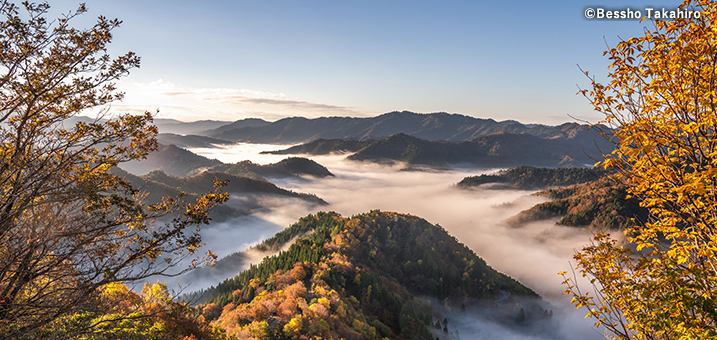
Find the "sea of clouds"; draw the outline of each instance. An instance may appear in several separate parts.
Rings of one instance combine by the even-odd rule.
[[[488,186],[467,190],[455,186],[463,177],[493,172],[498,169],[476,169],[460,168],[450,171],[419,170],[405,171],[402,164],[384,165],[346,160],[344,155],[325,156],[306,156],[328,168],[336,176],[332,178],[278,178],[270,180],[281,187],[299,192],[315,194],[328,202],[329,206],[314,206],[297,199],[262,197],[260,202],[263,207],[250,215],[210,225],[201,231],[207,247],[221,257],[244,251],[292,224],[301,217],[320,211],[335,211],[346,217],[376,209],[416,215],[441,226],[485,260],[490,266],[518,280],[538,293],[554,307],[554,319],[560,319],[557,334],[565,334],[565,338],[596,339],[603,338],[598,330],[593,329],[591,320],[584,320],[585,311],[576,311],[570,304],[570,298],[562,294],[564,287],[558,271],[570,271],[572,255],[589,242],[591,232],[585,229],[555,225],[556,219],[531,223],[518,227],[510,227],[502,221],[547,199],[534,195],[532,191],[495,189]],[[249,160],[261,164],[277,162],[288,156],[282,155],[261,155],[261,151],[282,149],[289,146],[251,144],[238,144],[230,147],[191,149],[196,153],[228,163]],[[227,272],[179,277],[169,283],[184,286],[185,292],[206,288],[217,283],[223,278],[231,277],[267,255],[252,251],[242,254],[240,265]],[[537,339],[539,338],[510,330],[489,321],[473,322],[454,315],[452,326],[460,332],[462,338],[475,333],[502,339]]]

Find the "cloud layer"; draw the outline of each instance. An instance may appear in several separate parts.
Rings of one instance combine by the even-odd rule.
[[[261,215],[261,222],[253,226],[240,224],[253,222],[240,219],[231,229],[221,225],[216,231],[222,241],[212,242],[212,231],[207,234],[208,247],[223,247],[228,243],[234,245],[232,251],[240,250],[235,245],[247,246],[269,236],[269,232],[286,227],[300,217],[318,210],[333,210],[347,217],[375,209],[413,214],[440,225],[483,258],[495,269],[511,276],[531,288],[556,307],[561,319],[570,320],[571,330],[565,330],[566,334],[577,332],[583,336],[599,335],[591,328],[591,320],[583,320],[584,312],[575,310],[570,305],[568,297],[562,295],[563,287],[558,272],[571,269],[569,263],[575,250],[587,244],[591,235],[589,231],[555,225],[555,220],[536,222],[517,228],[507,226],[501,221],[545,200],[527,191],[489,189],[462,190],[453,186],[465,176],[493,172],[493,170],[419,171],[401,171],[401,165],[391,166],[352,162],[339,155],[311,157],[326,167],[337,177],[321,179],[275,179],[276,185],[297,191],[314,193],[331,204],[327,207],[314,207],[297,205],[291,202],[272,202],[270,209]],[[223,149],[196,149],[202,155],[228,162],[235,162],[241,158],[263,163],[276,162],[275,156],[251,156],[264,149],[271,150],[273,145],[251,145],[250,152],[246,144]],[[263,230],[267,232],[245,232],[248,230]],[[227,250],[217,249],[223,255]]]
[[[190,121],[201,119],[209,119],[233,121],[244,118],[257,117],[270,120],[293,116],[301,116],[309,118],[324,116],[341,116],[345,115],[358,116],[366,115],[355,108],[294,98],[282,93],[277,93],[244,89],[222,88],[199,88],[185,87],[161,80],[148,83],[120,83],[119,88],[126,93],[124,101],[112,104],[113,111],[136,113],[160,111],[159,117]]]

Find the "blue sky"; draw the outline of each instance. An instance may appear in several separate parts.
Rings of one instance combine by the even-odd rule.
[[[233,120],[255,116],[271,120],[289,116],[371,116],[395,110],[407,110],[426,113],[442,111],[498,120],[513,119],[526,123],[558,124],[576,118],[597,121],[601,117],[593,112],[587,100],[575,94],[578,86],[587,87],[590,83],[580,72],[577,65],[604,80],[609,62],[602,55],[607,43],[613,45],[623,38],[638,35],[651,23],[634,20],[588,20],[583,16],[587,7],[618,9],[675,8],[679,2],[601,1],[594,2],[574,1],[346,1],[335,0],[173,1],[137,0],[110,1],[88,0],[89,13],[77,22],[84,25],[100,14],[125,21],[116,32],[111,52],[134,51],[142,57],[142,66],[119,84],[127,94],[124,101],[113,105],[113,110],[128,111],[160,110],[160,117],[184,120],[212,119]],[[53,0],[53,9],[65,11],[76,7],[76,1]]]

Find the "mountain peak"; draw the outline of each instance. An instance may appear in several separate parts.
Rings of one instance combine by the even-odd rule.
[[[509,277],[494,270],[471,250],[460,243],[442,228],[416,216],[388,212],[373,211],[346,219],[335,213],[319,213],[307,216],[266,242],[276,247],[279,240],[295,240],[288,250],[264,259],[261,263],[205,292],[205,296],[212,296],[210,305],[221,313],[216,322],[223,325],[228,332],[239,335],[249,331],[252,324],[265,322],[267,331],[282,334],[293,329],[309,338],[433,338],[427,326],[436,324],[433,318],[444,319],[439,312],[413,296],[433,298],[453,307],[469,305],[477,301],[483,301],[502,309],[506,322],[513,323],[516,316],[525,316],[521,321],[542,323],[549,313],[537,305],[539,297],[533,291]]]

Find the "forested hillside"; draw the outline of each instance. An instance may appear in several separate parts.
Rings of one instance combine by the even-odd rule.
[[[561,139],[547,139],[527,134],[513,134],[501,132],[467,141],[456,142],[430,141],[404,134],[396,134],[384,139],[376,141],[347,157],[352,160],[365,161],[398,161],[416,165],[424,165],[444,167],[454,164],[468,164],[479,167],[509,167],[522,165],[543,166],[582,166],[586,163],[591,162],[590,156],[567,140]]]
[[[286,251],[265,259],[261,263],[207,291],[195,294],[211,300],[202,307],[204,316],[239,338],[270,336],[277,338],[375,338],[436,339],[430,329],[443,318],[436,309],[416,296],[432,297],[456,308],[480,301],[488,301],[503,308],[494,321],[531,325],[533,330],[548,331],[550,313],[535,303],[517,297],[538,298],[534,292],[512,279],[495,271],[469,249],[455,240],[440,227],[414,216],[374,211],[347,219],[334,213],[320,213],[308,216],[258,247],[267,250],[300,235],[311,234],[300,238]]]
[[[321,178],[334,176],[327,168],[312,160],[300,157],[290,157],[275,163],[263,165],[257,164],[247,160],[231,164],[224,164],[215,166],[209,169],[211,171],[223,172],[229,174],[253,178],[272,177],[291,177],[303,175],[308,175]]]
[[[135,160],[121,164],[121,168],[134,174],[142,175],[154,170],[160,170],[168,174],[183,177],[198,169],[203,169],[222,164],[220,161],[206,158],[174,145],[160,145],[157,149],[150,153],[146,159],[139,160]]]
[[[319,155],[347,153],[355,152],[369,145],[375,141],[371,140],[339,139],[323,139],[323,138],[291,147],[283,150],[269,151],[261,152],[264,154],[298,154]]]
[[[177,197],[180,193],[188,200],[193,200],[199,197],[204,193],[214,188],[214,181],[228,181],[222,189],[231,195],[239,196],[244,195],[271,195],[296,198],[318,205],[327,205],[325,201],[315,195],[295,192],[281,188],[265,180],[233,175],[217,172],[205,172],[189,177],[180,177],[172,176],[158,170],[142,176],[136,176],[115,167],[112,172],[126,180],[136,189],[147,194],[147,199],[152,203],[156,203],[163,197],[168,195]],[[213,208],[211,216],[216,221],[221,221],[230,218],[249,214],[252,209],[259,208],[256,204],[252,205],[246,202],[242,205],[230,203]]]
[[[281,150],[265,152],[271,154],[305,154],[320,155],[334,153],[352,153],[347,158],[351,160],[378,162],[403,162],[413,165],[424,165],[443,168],[458,164],[484,168],[489,167],[510,167],[524,165],[554,167],[578,167],[594,163],[594,158],[600,155],[594,145],[585,148],[580,145],[584,142],[561,137],[544,138],[525,133],[517,134],[501,132],[492,135],[482,136],[468,141],[434,141],[422,139],[401,132],[379,140],[321,139]]]
[[[520,213],[506,222],[512,225],[517,225],[528,222],[556,217],[561,217],[557,224],[569,226],[587,226],[601,230],[610,229],[623,229],[635,225],[633,219],[645,222],[648,217],[647,209],[640,207],[639,200],[632,198],[627,198],[626,186],[612,176],[606,176],[596,180],[561,188],[550,189],[536,193],[554,200],[542,203]]]
[[[606,171],[596,168],[540,168],[529,166],[519,166],[517,167],[500,171],[494,174],[484,174],[477,176],[472,176],[466,177],[456,185],[461,188],[470,188],[485,184],[496,184],[508,188],[526,190],[565,186],[593,181],[605,175]]]

